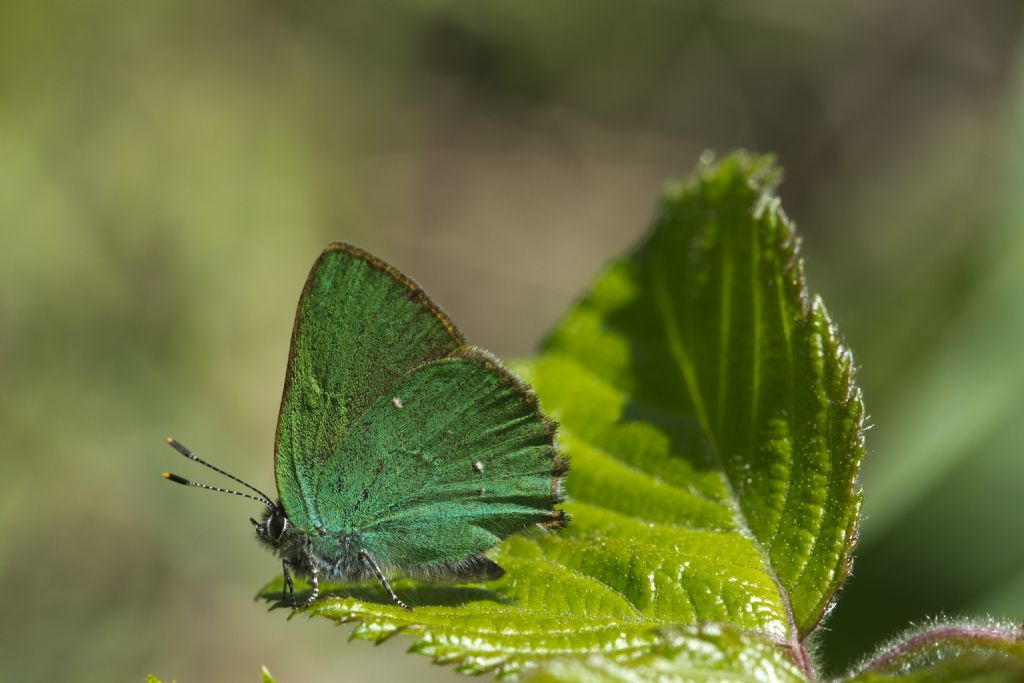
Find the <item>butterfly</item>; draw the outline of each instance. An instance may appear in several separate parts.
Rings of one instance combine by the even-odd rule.
[[[251,485],[205,461],[173,439],[167,441],[183,455],[245,486],[256,495],[195,482],[165,471],[163,477],[179,484],[240,495],[265,505],[261,519],[250,518],[259,541],[281,558],[285,595],[295,607],[293,575],[308,577],[313,587],[305,606],[319,598],[321,578],[344,581],[377,580],[396,605],[409,609],[388,583],[396,574],[425,580],[469,583],[500,578],[505,571],[485,554],[510,535],[537,526],[556,531],[570,519],[560,505],[568,462],[555,446],[556,424],[543,414],[536,395],[492,354],[469,344],[451,320],[413,280],[364,250],[344,243],[331,243],[313,265],[300,297],[293,329],[275,441],[276,500]]]

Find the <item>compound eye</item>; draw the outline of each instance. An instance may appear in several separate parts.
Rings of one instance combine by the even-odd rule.
[[[283,513],[279,512],[275,512],[267,521],[267,534],[274,540],[278,540],[286,528],[287,526],[287,519]]]

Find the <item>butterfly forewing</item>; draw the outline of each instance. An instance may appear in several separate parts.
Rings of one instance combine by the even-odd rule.
[[[490,355],[474,349],[449,358],[424,364],[393,385],[390,393],[379,398],[352,426],[335,451],[329,467],[320,470],[316,483],[316,514],[328,530],[355,537],[385,565],[405,567],[449,562],[482,552],[510,534],[536,523],[556,523],[562,516],[552,507],[559,501],[558,478],[565,469],[553,445],[555,426],[540,413],[535,397]]]
[[[315,501],[319,484],[334,468],[345,465],[337,461],[338,446],[357,419],[383,396],[390,398],[393,385],[416,367],[466,349],[463,338],[447,317],[413,281],[369,254],[349,245],[331,244],[313,266],[298,304],[276,437],[275,465],[278,490],[291,523],[306,529],[321,526]]]

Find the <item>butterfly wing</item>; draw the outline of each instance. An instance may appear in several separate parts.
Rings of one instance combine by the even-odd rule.
[[[385,395],[390,398],[392,385],[417,366],[452,354],[465,348],[464,338],[447,317],[412,280],[368,253],[346,244],[330,244],[312,268],[298,303],[275,442],[275,468],[278,491],[291,523],[307,530],[321,525],[314,504],[316,483],[323,478],[352,422]]]
[[[479,350],[468,350],[456,356],[423,364],[393,386],[392,393],[377,400],[342,440],[335,456],[336,466],[325,471],[316,500],[317,513],[328,528],[350,535],[386,566],[427,566],[460,561],[491,548],[506,536],[538,523],[556,527],[565,521],[564,512],[553,508],[561,499],[561,477],[567,468],[553,444],[556,425],[541,414],[535,395],[492,356]]]

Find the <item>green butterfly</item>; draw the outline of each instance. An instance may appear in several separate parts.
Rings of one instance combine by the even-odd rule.
[[[415,282],[373,255],[345,243],[330,244],[313,266],[299,299],[275,441],[275,470],[279,497],[276,503],[254,487],[204,461],[172,439],[168,440],[178,451],[255,491],[260,497],[198,483],[165,472],[163,476],[178,483],[237,494],[262,502],[267,508],[261,520],[251,519],[259,540],[281,557],[286,591],[295,605],[292,574],[310,576],[313,588],[306,605],[318,599],[320,577],[344,581],[376,578],[395,603],[409,609],[392,590],[387,577],[399,574],[427,580],[471,582],[501,578],[505,571],[484,554],[510,535],[535,525],[557,530],[569,519],[556,505],[563,501],[562,482],[568,463],[554,446],[556,424],[542,413],[535,394],[490,353],[468,345],[456,326]]]

